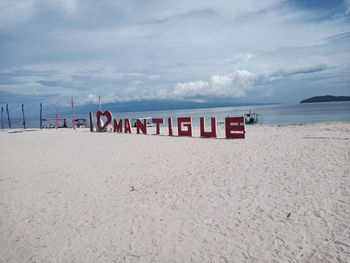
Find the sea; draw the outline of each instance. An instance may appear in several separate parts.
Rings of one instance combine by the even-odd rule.
[[[214,108],[185,109],[158,111],[130,112],[113,112],[113,118],[120,119],[128,118],[133,119],[151,117],[173,118],[173,122],[176,127],[176,119],[179,117],[192,117],[192,126],[199,127],[199,117],[211,118],[209,117],[216,117],[218,122],[223,122],[225,117],[229,116],[233,117],[237,116],[241,116],[249,112],[258,114],[259,124],[292,124],[341,121],[350,122],[350,101],[342,102],[305,103],[299,104],[276,104],[272,105],[220,107]],[[40,128],[40,119],[39,114],[37,116],[26,118],[26,128]],[[10,119],[12,128],[23,128],[23,118]],[[4,114],[1,125],[5,129],[9,128],[6,112]],[[59,115],[59,118],[66,118],[68,126],[72,127],[72,115],[64,116]],[[87,119],[87,124],[89,119],[89,113],[77,115],[76,118],[83,118]],[[45,116],[45,113],[42,118],[55,117],[53,116]],[[43,125],[50,125],[46,121]],[[51,124],[55,124],[53,120]]]

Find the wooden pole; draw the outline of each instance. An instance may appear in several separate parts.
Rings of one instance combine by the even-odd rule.
[[[12,129],[10,117],[8,108],[8,104],[6,104],[6,108],[8,120],[8,125],[10,129]]]
[[[3,130],[4,128],[3,115],[4,108],[2,106],[1,109],[1,126]]]
[[[90,125],[90,132],[93,132],[94,127],[93,126],[93,113],[91,112],[89,113]]]
[[[75,131],[75,116],[74,103],[74,99],[72,95],[71,99],[72,109],[72,120],[73,128]]]
[[[42,101],[40,104],[40,129],[42,129]]]
[[[56,130],[58,127],[58,111],[59,99],[57,100],[56,111]]]
[[[23,122],[23,126],[25,130],[26,128],[25,116],[24,111],[24,104],[22,104],[22,108]]]

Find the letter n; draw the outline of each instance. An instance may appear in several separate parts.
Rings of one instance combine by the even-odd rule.
[[[140,130],[143,134],[147,134],[147,120],[145,119],[143,119],[143,123],[142,124],[141,120],[137,119],[136,124],[137,134],[140,134]]]

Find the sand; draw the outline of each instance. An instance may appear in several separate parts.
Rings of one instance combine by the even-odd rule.
[[[350,262],[350,123],[322,123],[299,125],[264,125],[248,126],[245,140],[208,139],[128,134],[100,133],[91,133],[87,130],[37,130],[17,133],[6,131],[0,132],[0,262]]]

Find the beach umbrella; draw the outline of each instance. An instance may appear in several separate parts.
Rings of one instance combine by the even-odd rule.
[[[9,112],[8,108],[8,104],[6,104],[6,108],[8,120],[8,124],[10,129],[12,129],[11,124]]]

